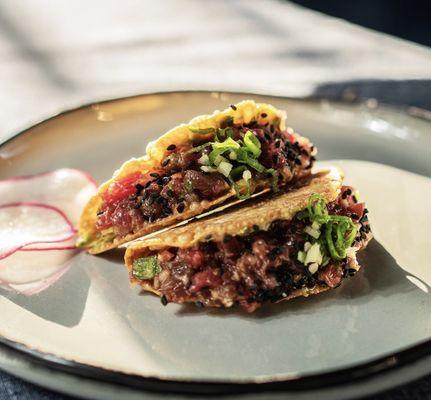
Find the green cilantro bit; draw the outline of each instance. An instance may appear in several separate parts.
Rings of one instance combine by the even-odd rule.
[[[149,257],[145,257],[134,260],[132,272],[135,277],[139,279],[145,280],[154,278],[161,270],[157,260],[157,256],[151,256]]]

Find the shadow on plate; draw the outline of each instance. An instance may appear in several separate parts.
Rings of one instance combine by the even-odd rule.
[[[86,268],[81,261],[84,254],[80,253],[76,258],[71,267],[59,280],[43,291],[32,296],[28,296],[21,294],[0,289],[0,294],[12,302],[43,319],[67,327],[72,327],[77,325],[80,321],[84,311],[90,285],[90,280],[87,274],[82,270]]]

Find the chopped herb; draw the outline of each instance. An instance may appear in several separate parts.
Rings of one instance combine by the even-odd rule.
[[[189,127],[189,130],[194,133],[201,134],[206,134],[213,133],[217,130],[213,127],[203,128]]]
[[[257,137],[254,135],[252,131],[247,131],[244,137],[244,143],[249,151],[257,158],[260,156],[261,152],[261,144]]]
[[[308,219],[313,223],[317,223],[321,225],[321,230],[324,234],[320,236],[319,241],[324,249],[328,252],[330,257],[334,260],[339,261],[347,257],[347,249],[351,246],[355,239],[358,231],[356,226],[351,218],[345,216],[331,215],[328,212],[325,199],[319,194],[314,194],[310,196],[308,203],[307,209],[297,215],[299,219]]]
[[[158,263],[157,256],[152,256],[146,257],[135,259],[133,263],[132,273],[136,278],[144,280],[151,279],[161,271],[160,267]]]

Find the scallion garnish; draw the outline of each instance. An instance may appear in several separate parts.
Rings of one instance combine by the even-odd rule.
[[[217,130],[215,128],[211,127],[205,128],[189,127],[189,130],[194,133],[201,134],[206,134],[213,133]]]
[[[243,199],[250,197],[251,193],[251,179],[252,175],[250,170],[254,170],[258,173],[271,175],[271,184],[274,191],[278,191],[278,172],[272,168],[267,168],[257,160],[261,154],[261,143],[252,130],[248,130],[244,133],[240,132],[241,138],[234,140],[234,131],[230,126],[233,122],[229,119],[224,123],[222,128],[217,129],[213,128],[203,128],[189,127],[190,131],[201,134],[215,133],[213,141],[193,148],[187,152],[198,152],[208,146],[212,147],[211,151],[208,155],[208,160],[200,168],[205,172],[212,172],[219,171],[228,178],[235,190],[238,198]],[[237,181],[245,182],[247,190],[246,194],[241,194],[244,188]],[[247,180],[243,176],[249,177]],[[244,175],[245,170],[248,172]],[[244,164],[239,166],[237,164]]]
[[[343,260],[347,255],[347,249],[351,246],[357,235],[357,228],[351,218],[345,216],[331,215],[328,212],[325,199],[319,194],[314,194],[310,196],[306,210],[297,215],[300,220],[308,219],[313,224],[320,224],[320,230],[323,234],[319,235],[309,235],[317,239],[321,246],[331,259],[338,261]],[[310,234],[310,228],[307,232]]]

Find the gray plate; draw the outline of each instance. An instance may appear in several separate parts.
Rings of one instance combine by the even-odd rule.
[[[86,107],[60,115],[33,127],[0,147],[0,178],[49,170],[61,167],[73,167],[88,171],[99,181],[106,180],[124,160],[142,154],[147,143],[177,124],[197,115],[219,109],[245,98],[268,102],[288,111],[288,124],[315,142],[319,149],[319,159],[334,159],[345,170],[348,182],[358,188],[367,204],[376,238],[362,256],[363,270],[339,289],[308,299],[297,299],[283,304],[264,307],[254,315],[247,315],[238,310],[202,310],[174,305],[163,308],[158,298],[130,289],[120,251],[97,257],[81,254],[67,274],[47,291],[30,298],[5,292],[0,299],[0,333],[8,344],[37,358],[81,375],[158,391],[208,392],[212,388],[219,393],[291,390],[319,389],[321,394],[330,392],[322,386],[344,384],[344,390],[336,393],[345,396],[353,395],[357,387],[364,393],[390,386],[387,368],[404,365],[428,354],[431,329],[429,285],[431,281],[429,257],[431,214],[426,199],[431,196],[431,148],[430,123],[391,109],[294,100],[261,96],[196,92],[158,94],[111,101]],[[420,377],[431,369],[415,365],[414,373],[404,372],[403,377]],[[376,370],[385,371],[379,378],[370,378]],[[369,378],[358,386],[356,377]],[[32,379],[24,367],[21,376]],[[42,381],[50,387],[50,379]]]

